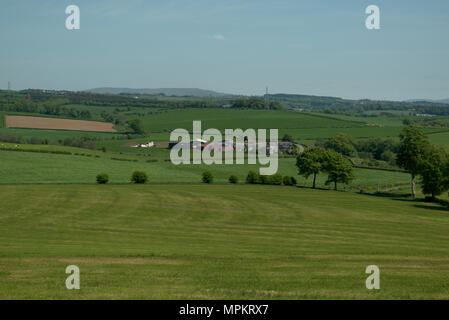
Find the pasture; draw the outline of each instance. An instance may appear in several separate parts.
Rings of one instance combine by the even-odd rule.
[[[183,128],[192,131],[192,121],[201,119],[203,128],[216,128],[221,130],[228,128],[242,128],[267,129],[271,128],[286,129],[311,128],[336,127],[340,128],[347,127],[351,127],[364,125],[356,122],[334,119],[302,113],[272,110],[252,110],[230,109],[184,109],[180,110],[171,110],[146,117],[142,119],[146,128],[152,132],[157,132],[170,131],[179,128]]]
[[[280,139],[287,132],[298,142],[306,145],[340,132],[349,134],[356,138],[379,137],[397,137],[403,127],[398,121],[384,122],[384,127],[368,126],[357,118],[344,117],[332,119],[326,116],[284,111],[217,109],[136,110],[120,109],[129,116],[138,115],[150,135],[145,138],[116,140],[120,133],[14,128],[0,128],[1,135],[45,138],[52,142],[82,135],[96,136],[96,148],[106,147],[107,152],[54,145],[31,145],[0,142],[0,299],[350,299],[449,299],[449,254],[449,210],[444,206],[415,201],[401,195],[409,192],[409,173],[354,168],[356,179],[348,186],[339,185],[340,192],[327,190],[325,174],[317,177],[318,190],[309,189],[313,180],[298,176],[294,157],[279,159],[279,174],[296,177],[299,187],[248,185],[244,181],[249,170],[259,170],[259,165],[173,165],[169,160],[169,150],[159,148],[143,149],[124,147],[127,142],[168,141],[171,130],[178,128],[192,129],[192,120],[202,120],[203,128],[279,128]],[[81,290],[68,291],[65,287],[65,267],[71,263],[81,268]],[[381,291],[368,291],[365,287],[365,267],[374,264],[381,269]],[[431,142],[447,146],[448,134],[445,128],[425,128]],[[134,185],[129,182],[134,170],[146,171],[150,179],[146,185]],[[206,169],[214,174],[214,184],[201,184],[201,175]],[[109,185],[96,185],[95,176],[106,171],[110,179]],[[237,175],[239,183],[232,186],[228,181],[229,175]],[[102,107],[95,107],[94,119],[101,118]],[[376,191],[391,193],[387,196],[373,196]],[[109,113],[116,109],[107,107]]]
[[[290,187],[223,185],[142,185],[0,185],[0,299],[307,299],[447,299],[449,295],[449,254],[449,211],[441,206],[398,198],[379,197],[340,192],[314,190]],[[380,267],[381,273],[381,289],[372,291],[365,289],[365,267],[374,264]],[[76,264],[81,270],[81,290],[66,290],[65,285],[65,267]]]
[[[129,183],[132,172],[136,170],[143,170],[150,176],[149,184],[174,184],[178,183],[191,184],[201,183],[201,174],[206,170],[212,171],[215,179],[213,183],[222,184],[227,184],[230,175],[237,175],[241,183],[245,183],[246,176],[249,170],[259,170],[259,165],[246,164],[240,165],[174,165],[169,161],[169,150],[162,150],[147,157],[135,154],[123,154],[88,150],[77,148],[53,146],[29,145],[20,145],[17,149],[36,151],[57,151],[70,152],[70,155],[62,154],[10,151],[0,150],[0,184],[78,183],[94,184],[97,173],[106,172],[110,177],[110,182],[118,184]],[[348,186],[340,186],[348,190],[357,192],[362,190],[371,192],[393,190],[406,186],[409,182],[409,176],[407,173],[355,168],[356,179]],[[302,186],[312,186],[312,178],[306,179],[297,175],[296,158],[280,158],[278,172],[283,175],[294,176]],[[322,174],[317,177],[317,186],[321,188],[333,188],[325,185],[326,175]],[[14,149],[16,145],[3,143],[3,146]],[[115,159],[121,159],[130,161],[120,161]]]
[[[449,151],[449,132],[447,131],[445,132],[431,134],[428,136],[431,143],[439,145],[443,147],[447,150]]]

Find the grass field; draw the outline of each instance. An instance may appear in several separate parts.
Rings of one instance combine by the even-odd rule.
[[[169,161],[169,150],[159,150],[159,153],[148,157],[133,155],[120,155],[120,154],[67,147],[34,145],[22,145],[18,148],[26,150],[65,151],[73,155],[10,151],[0,150],[0,184],[43,183],[95,183],[95,176],[103,171],[109,174],[111,183],[129,183],[131,175],[134,170],[143,170],[149,175],[150,183],[201,183],[201,175],[205,170],[209,170],[214,174],[214,183],[227,184],[230,175],[237,175],[243,184],[249,170],[258,170],[260,166],[247,164],[241,165],[182,165],[176,166]],[[408,174],[396,172],[366,169],[355,169],[356,179],[345,189],[357,191],[361,189],[368,191],[377,191],[378,186],[383,191],[408,184],[410,179]],[[312,178],[306,179],[297,176],[296,158],[279,158],[279,174],[297,177],[299,185],[311,186]],[[324,186],[327,177],[323,174],[318,177],[317,182],[318,187],[330,188],[333,186]],[[135,162],[115,160],[111,158],[138,160]],[[2,143],[9,148],[14,148],[14,144]],[[151,159],[156,162],[146,162]]]
[[[449,254],[449,211],[441,206],[406,200],[328,191],[314,191],[309,189],[260,186],[149,185],[145,186],[24,185],[18,186],[0,186],[0,299],[53,299],[119,298],[154,299],[348,299],[449,299]],[[381,273],[381,290],[370,291],[365,288],[365,267],[374,264],[380,267]],[[65,268],[73,263],[81,269],[81,289],[68,291],[65,287]]]
[[[280,138],[285,134],[289,134],[301,144],[312,144],[318,139],[327,138],[337,133],[345,133],[357,138],[379,137],[383,138],[388,137],[397,138],[403,127],[401,118],[395,119],[389,118],[392,122],[385,121],[384,117],[370,118],[350,117],[346,116],[315,114],[287,111],[246,110],[232,109],[180,109],[172,110],[152,109],[148,110],[135,108],[125,112],[126,108],[119,108],[120,112],[133,119],[138,114],[148,132],[150,141],[168,141],[172,130],[179,128],[183,128],[191,131],[193,120],[202,120],[202,130],[209,128],[216,128],[222,131],[227,128],[257,128],[268,129],[273,128],[278,129]],[[79,135],[96,135],[105,139],[100,145],[105,146],[110,150],[121,152],[133,151],[120,146],[129,141],[123,140],[110,140],[116,134],[110,133],[83,132],[59,130],[46,130],[1,128],[0,124],[0,134],[17,136],[46,138],[50,140],[56,140]],[[78,106],[80,110],[88,109],[92,111],[94,120],[101,119],[99,113],[104,111],[111,112],[116,108],[108,107],[96,107]],[[448,128],[423,128],[426,133],[445,132]],[[379,123],[385,126],[380,127],[372,126],[366,126],[365,123]],[[28,115],[24,113],[11,113],[7,114]],[[1,111],[0,116],[5,115]],[[146,142],[149,139],[141,139]],[[72,105],[73,109],[77,105]]]
[[[366,126],[362,121],[377,122],[372,118],[345,117],[330,119],[325,116],[282,111],[212,109],[146,110],[121,108],[130,117],[139,114],[150,136],[133,140],[112,140],[123,134],[70,131],[2,128],[0,111],[0,135],[46,138],[50,141],[85,135],[98,137],[97,148],[106,147],[107,152],[52,145],[31,145],[0,142],[0,149],[20,149],[25,151],[0,150],[0,299],[121,299],[449,299],[449,209],[441,205],[413,201],[402,195],[409,192],[410,177],[408,173],[354,168],[356,179],[348,186],[339,185],[339,189],[352,192],[337,192],[326,190],[326,175],[318,175],[317,182],[318,190],[311,190],[312,180],[297,176],[296,158],[280,158],[278,173],[296,177],[299,187],[248,185],[244,181],[249,170],[258,170],[259,165],[173,165],[169,160],[169,150],[160,148],[142,149],[122,146],[127,142],[168,141],[171,129],[179,128],[192,129],[192,120],[202,120],[203,128],[278,128],[281,138],[286,132],[305,145],[340,132],[349,134],[356,138],[379,137],[398,137],[403,125],[397,120],[380,119],[384,127]],[[81,290],[68,291],[65,287],[65,267],[71,263],[81,268]],[[365,287],[365,267],[374,264],[381,269],[381,291],[368,291]],[[425,128],[431,142],[449,148],[447,128]],[[144,170],[149,177],[148,185],[134,185],[129,182],[134,170]],[[110,177],[110,185],[96,185],[95,176],[105,171]],[[201,174],[209,169],[215,177],[212,185],[201,184]],[[100,119],[102,111],[114,112],[116,108],[94,107],[92,117]],[[392,193],[388,197],[360,194],[361,190],[372,194],[378,191]],[[240,181],[236,186],[228,182],[229,175],[237,175]]]
[[[449,151],[449,132],[441,132],[443,133],[438,133],[432,134],[428,136],[431,143],[439,145],[443,147],[447,150]]]
[[[359,123],[349,121],[325,118],[319,116],[300,113],[296,112],[278,111],[254,110],[224,109],[187,109],[183,110],[171,110],[151,116],[142,119],[146,128],[152,132],[158,132],[180,128],[192,130],[192,121],[201,119],[203,128],[215,128],[219,129],[232,128],[247,128],[264,129],[275,128],[286,129],[309,128],[332,127],[351,127],[363,125]]]

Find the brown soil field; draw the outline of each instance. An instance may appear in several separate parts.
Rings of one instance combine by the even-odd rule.
[[[117,132],[113,127],[113,123],[100,122],[96,121],[76,120],[65,119],[55,118],[37,117],[31,116],[15,116],[5,115],[5,122],[6,128],[12,127],[15,128],[27,128],[46,129],[67,130],[84,131],[107,132]]]

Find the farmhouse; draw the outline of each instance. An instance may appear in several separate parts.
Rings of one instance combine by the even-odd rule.
[[[297,149],[295,144],[289,141],[279,141],[278,144],[279,152],[289,154],[296,154],[296,149]]]
[[[147,142],[149,143],[140,144],[132,145],[132,147],[147,148],[153,147],[154,146],[154,142]]]

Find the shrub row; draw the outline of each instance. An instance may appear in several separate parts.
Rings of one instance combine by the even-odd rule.
[[[31,149],[12,148],[4,147],[0,146],[0,150],[9,151],[28,152],[37,153],[56,154],[67,155],[84,156],[91,157],[94,155],[90,154],[78,153],[73,153],[68,151],[54,150]],[[99,154],[94,156],[96,158],[100,158]]]
[[[40,153],[62,154],[67,155],[72,155],[72,153],[67,151],[51,150],[43,150],[35,149],[37,150],[29,149],[11,148],[4,147],[0,147],[0,150],[9,151],[29,152]]]
[[[135,162],[139,161],[136,159],[132,159],[116,158],[112,157],[111,160],[122,161]]]
[[[248,176],[247,174],[246,182],[249,184],[258,184],[277,185],[281,185],[292,186],[296,185],[297,182],[295,178],[290,176],[282,176],[281,174],[267,175],[261,175],[258,173],[254,171],[249,171]]]
[[[131,177],[131,182],[138,184],[143,184],[147,182],[148,180],[148,176],[145,172],[141,171],[134,171]],[[96,176],[96,180],[98,184],[105,184],[109,182],[109,177],[107,173],[101,173]]]
[[[293,186],[297,184],[296,178],[289,176],[282,176],[281,174],[267,175],[261,175],[254,171],[249,171],[248,176],[247,174],[246,182],[250,184],[259,184],[276,185],[280,185]],[[202,182],[208,184],[213,183],[214,179],[213,174],[209,171],[205,171],[202,175]],[[234,184],[238,183],[239,179],[236,175],[231,175],[228,180],[230,183]]]

